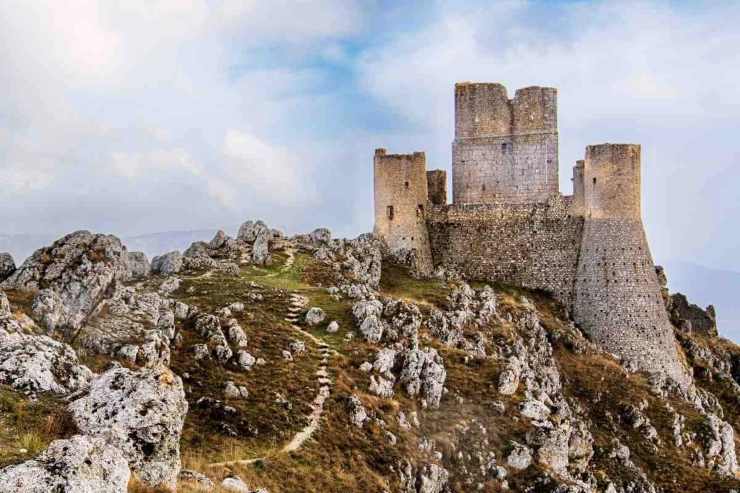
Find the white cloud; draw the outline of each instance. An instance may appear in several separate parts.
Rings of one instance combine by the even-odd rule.
[[[252,134],[242,131],[232,129],[226,132],[223,147],[223,152],[226,162],[226,170],[229,177],[233,178],[238,186],[246,187],[255,198],[261,200],[278,198],[280,204],[289,205],[311,201],[314,197],[313,184],[305,172],[310,163],[301,163],[297,157],[287,150],[269,144]]]
[[[201,175],[203,171],[200,165],[196,163],[185,149],[178,148],[174,149],[159,149],[144,153],[114,152],[111,156],[111,164],[113,172],[121,176],[131,179],[146,176],[150,177],[152,172],[163,171],[170,171],[176,174],[182,172],[197,176]]]

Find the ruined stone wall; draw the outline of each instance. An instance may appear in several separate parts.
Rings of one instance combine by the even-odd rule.
[[[415,251],[418,262],[416,267],[419,274],[428,274],[431,270],[431,254],[425,220],[425,214],[428,208],[428,193],[425,155],[422,151],[411,154],[387,154],[385,149],[376,149],[374,159],[375,234],[385,239],[392,251]]]
[[[531,87],[518,90],[512,100],[508,99],[506,89],[499,84],[462,83],[455,86],[455,139],[453,143],[453,200],[454,204],[526,203],[545,202],[550,197],[558,193],[558,150],[556,89],[551,88]]]
[[[572,214],[581,216],[585,215],[585,195],[584,172],[584,161],[579,159],[573,169],[573,176],[572,180],[573,184],[573,201]]]
[[[443,205],[447,204],[447,173],[443,170],[432,170],[427,172],[428,193],[429,199],[432,205]]]
[[[633,145],[604,144],[588,147],[584,165],[585,203],[586,215],[576,278],[573,311],[574,320],[602,347],[635,364],[636,368],[646,371],[663,373],[685,386],[690,378],[682,366],[675,345],[675,338],[669,321],[652,257],[648,245],[640,215],[640,147]]]
[[[435,265],[453,266],[466,274],[470,279],[501,282],[533,289],[541,289],[549,292],[566,305],[570,306],[581,241],[583,218],[571,215],[569,211],[571,204],[569,199],[558,195],[551,198],[547,203],[522,204],[452,205],[432,208],[427,219],[433,258]]]

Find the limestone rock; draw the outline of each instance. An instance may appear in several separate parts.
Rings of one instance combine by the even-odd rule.
[[[59,326],[63,323],[65,312],[62,299],[57,292],[52,289],[43,289],[35,296],[32,305],[32,312],[36,318],[42,322],[49,332],[53,332]]]
[[[329,229],[325,228],[318,228],[313,231],[309,235],[312,242],[316,244],[328,244],[331,240],[331,233]]]
[[[151,264],[151,272],[157,274],[168,276],[174,274],[179,273],[183,266],[183,255],[178,251],[173,251],[153,258]]]
[[[16,269],[16,265],[14,260],[12,256],[8,253],[0,253],[0,282],[2,282],[9,277],[14,273]]]
[[[362,428],[364,424],[368,419],[367,411],[363,405],[360,399],[355,395],[351,395],[349,399],[348,405],[349,409],[350,421],[353,425],[359,428]]]
[[[512,449],[507,457],[507,465],[516,470],[523,470],[529,467],[532,462],[532,453],[530,449],[518,443],[514,442],[512,445]]]
[[[106,371],[93,381],[86,396],[70,404],[69,409],[79,430],[87,435],[103,438],[112,445],[123,451],[133,472],[144,482],[154,487],[174,488],[180,468],[179,440],[188,406],[180,378],[164,367],[134,371],[120,367]]]
[[[149,276],[151,270],[151,266],[147,257],[143,252],[128,252],[126,261],[127,263],[127,269],[128,277],[132,279],[143,279]]]
[[[202,473],[192,470],[182,469],[179,474],[178,479],[181,483],[185,483],[199,491],[210,492],[216,487],[212,480]]]
[[[417,481],[417,493],[443,493],[446,489],[449,477],[448,471],[442,467],[436,464],[427,464],[419,471]]]
[[[40,493],[59,492],[82,493],[125,493],[128,489],[130,471],[126,460],[121,451],[104,439],[85,436],[75,436],[69,439],[53,441],[39,457],[15,466],[10,466],[0,470],[0,493]]]
[[[334,333],[338,332],[339,328],[339,325],[337,321],[333,321],[328,324],[328,325],[326,329],[327,333],[333,334]]]
[[[324,311],[320,308],[316,307],[311,307],[313,308],[309,309],[305,316],[305,320],[307,324],[312,327],[320,324],[326,319],[326,315]]]
[[[252,262],[257,265],[269,265],[271,262],[271,258],[269,250],[269,243],[272,237],[270,230],[264,225],[256,230],[255,237],[252,247]]]
[[[255,222],[251,221],[247,221],[241,225],[238,231],[237,239],[249,243],[253,243],[256,239],[259,232],[264,229],[269,229],[263,221],[259,220]]]
[[[119,239],[113,236],[93,234],[87,231],[79,231],[63,237],[55,242],[49,247],[39,249],[10,277],[3,282],[3,287],[29,291],[51,289],[61,301],[61,314],[57,322],[57,326],[77,329],[103,298],[116,281],[124,280],[128,277],[127,254]]]
[[[227,236],[223,230],[218,230],[213,239],[209,242],[208,247],[215,250],[220,248],[224,246],[227,240]]]
[[[9,333],[0,330],[0,382],[25,392],[49,392],[65,394],[83,389],[88,386],[93,376],[92,372],[78,361],[76,353],[70,346],[46,336],[36,336],[17,333]]]

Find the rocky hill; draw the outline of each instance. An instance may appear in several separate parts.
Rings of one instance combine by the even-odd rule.
[[[143,253],[130,252],[116,237],[77,231],[38,251],[18,267],[10,256],[0,256],[0,492],[196,492],[388,492],[421,493],[500,491],[579,493],[740,492],[735,433],[740,429],[740,347],[717,336],[713,313],[691,305],[685,298],[664,293],[682,363],[693,376],[693,385],[684,390],[657,376],[638,373],[592,343],[572,322],[566,310],[545,293],[465,281],[453,272],[437,272],[433,279],[417,279],[407,270],[408,259],[391,257],[383,243],[369,234],[353,240],[336,240],[324,229],[290,238],[260,222],[249,221],[232,238],[219,231],[210,243],[195,242],[184,252],[170,252],[149,261]]]

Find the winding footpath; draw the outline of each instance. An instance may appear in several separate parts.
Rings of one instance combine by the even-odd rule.
[[[318,392],[311,404],[311,412],[308,416],[308,424],[301,430],[293,436],[291,440],[276,452],[282,454],[294,452],[302,447],[306,441],[310,439],[319,427],[323,413],[325,400],[330,396],[333,383],[328,371],[329,359],[336,354],[327,344],[317,337],[298,326],[301,313],[306,309],[309,300],[305,296],[295,293],[289,293],[289,304],[285,320],[291,324],[291,328],[316,345],[321,356],[320,364],[315,374],[319,388]],[[221,467],[239,465],[249,465],[268,459],[269,454],[263,457],[230,461],[210,464],[209,467]],[[292,265],[294,260],[294,253],[290,250],[285,265],[281,268],[281,272],[287,271]]]

